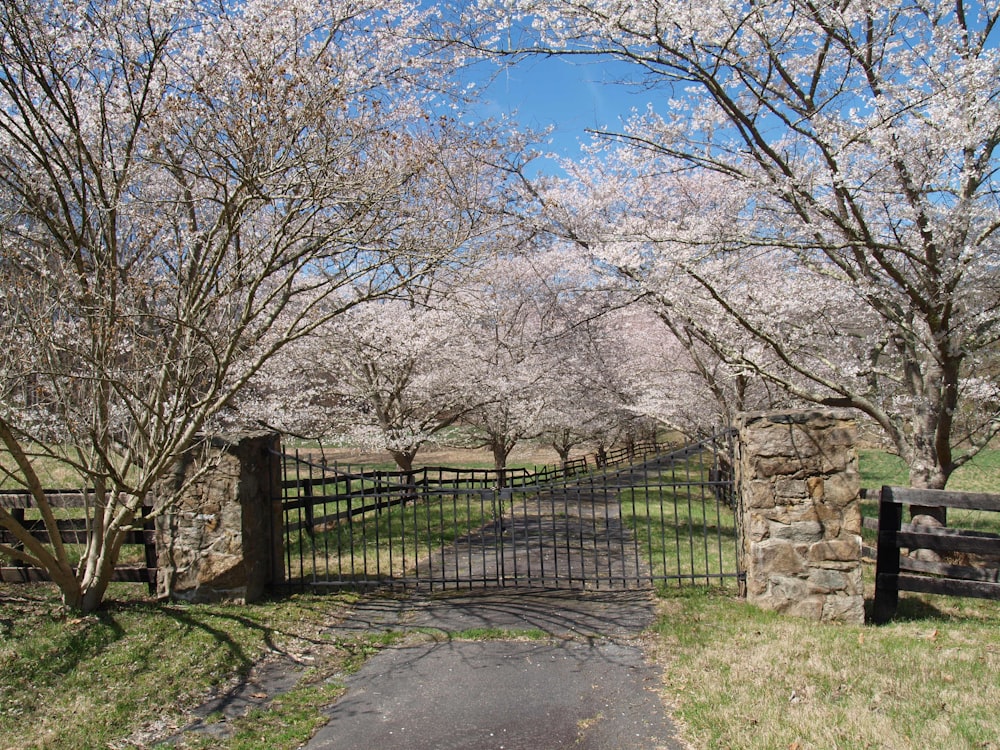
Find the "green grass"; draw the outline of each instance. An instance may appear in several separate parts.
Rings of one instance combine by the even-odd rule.
[[[333,701],[343,686],[327,680],[333,670],[341,670],[350,653],[325,640],[320,630],[347,600],[335,598],[296,597],[254,605],[168,605],[123,598],[135,595],[135,587],[114,586],[109,605],[96,614],[78,618],[67,617],[50,586],[17,587],[0,584],[0,739],[0,748],[85,748],[134,747],[128,736],[154,722],[167,726],[181,726],[191,720],[187,710],[201,702],[213,686],[225,689],[228,681],[247,673],[264,653],[276,651],[323,654],[325,659],[297,688],[268,710],[269,721],[285,728],[269,737],[269,747],[298,747],[323,719],[319,709]],[[260,732],[264,718],[246,725],[249,733]],[[239,744],[237,732],[230,747],[253,747],[253,742]]]
[[[1000,450],[990,449],[981,452],[968,463],[956,470],[948,481],[947,489],[971,492],[1000,493]],[[898,456],[884,451],[871,449],[863,449],[858,451],[862,487],[877,489],[884,485],[899,486],[909,486],[908,472],[904,461]]]
[[[913,597],[902,601],[899,619],[883,627],[820,624],[763,611],[721,593],[691,590],[661,600],[661,613],[656,628],[658,660],[664,668],[664,693],[693,748],[739,748],[746,750],[781,748],[896,748],[997,749],[1000,727],[1000,603],[973,600]]]
[[[987,450],[982,452],[971,461],[954,472],[947,485],[948,490],[989,493],[1000,493],[1000,450]],[[898,456],[877,450],[858,450],[861,486],[875,491],[884,486],[909,486],[909,481],[905,464]],[[956,527],[1000,534],[1000,513],[981,511],[969,511],[950,509],[948,513],[948,525]],[[862,502],[862,512],[864,516],[878,518],[878,508],[876,500],[870,498]],[[875,538],[875,533],[869,529],[863,536],[870,544]]]
[[[898,456],[881,450],[861,449],[858,452],[858,464],[862,487],[874,490],[884,485],[897,486],[909,486],[909,481],[906,466],[902,459]]]
[[[37,456],[32,461],[33,467],[43,487],[50,489],[76,489],[87,486],[87,482],[68,463],[53,457]],[[24,491],[24,483],[19,479],[21,475],[10,453],[4,449],[0,449],[0,491]]]
[[[685,583],[719,584],[721,576],[734,577],[737,569],[736,554],[736,522],[733,510],[702,483],[710,480],[711,454],[695,455],[668,468],[647,472],[643,487],[621,489],[619,496],[623,520],[632,531],[655,578],[663,590]]]
[[[541,629],[530,628],[474,627],[460,631],[447,633],[447,640],[484,641],[508,640],[525,641],[543,641],[551,638],[551,634]],[[413,632],[422,633],[437,639],[442,635],[442,630],[432,627],[420,627],[409,629]]]
[[[685,488],[665,487],[623,490],[620,497],[623,519],[637,539],[645,559],[651,565],[654,578],[662,580],[666,588],[681,582],[699,581],[706,584],[717,580],[719,575],[736,575],[735,519],[732,510],[720,503],[711,495],[691,494]]]
[[[968,463],[957,470],[949,481],[948,488],[973,492],[1000,493],[1000,450],[984,450]]]

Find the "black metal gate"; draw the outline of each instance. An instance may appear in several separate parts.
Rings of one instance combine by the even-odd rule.
[[[735,495],[729,439],[725,437],[706,440],[669,453],[628,451],[624,461],[579,462],[557,469],[496,472],[432,468],[411,472],[351,472],[286,456],[283,489],[286,581],[295,584],[365,588],[385,586],[436,588],[499,586],[588,589],[640,589],[655,583],[709,583],[738,578]]]

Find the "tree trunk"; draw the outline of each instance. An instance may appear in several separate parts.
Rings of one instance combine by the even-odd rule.
[[[113,573],[114,565],[110,565],[105,572],[102,568],[102,573],[87,589],[83,591],[80,600],[79,611],[84,614],[90,613],[99,608],[102,603]]]
[[[105,536],[103,543],[99,548],[94,548],[89,560],[81,560],[80,564],[84,571],[83,579],[80,585],[79,611],[85,614],[95,611],[102,603],[108,587],[113,577],[122,546],[129,532],[127,531],[135,515],[129,512],[125,514]]]
[[[909,482],[911,487],[923,489],[944,489],[950,475],[951,465],[950,449],[946,441],[943,450],[939,437],[942,427],[942,405],[938,402],[935,409],[926,408],[915,413],[912,423],[913,427],[908,458],[909,474]],[[943,525],[947,524],[947,509],[943,507],[911,506],[910,510],[911,518],[920,515],[931,516]],[[950,424],[946,428],[950,434]]]
[[[401,471],[406,472],[412,472],[414,459],[417,453],[416,449],[412,450],[391,450],[389,451],[395,462]]]
[[[514,446],[513,442],[509,443],[501,440],[493,440],[490,445],[494,460],[494,464],[498,477],[498,487],[502,488],[506,487],[506,479],[505,472],[507,459]]]

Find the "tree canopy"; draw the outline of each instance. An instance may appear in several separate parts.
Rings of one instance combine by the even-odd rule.
[[[551,190],[545,198],[557,231],[589,247],[600,262],[656,300],[661,312],[740,371],[764,377],[804,400],[859,409],[879,425],[908,464],[913,485],[937,487],[1000,430],[1000,399],[984,368],[995,360],[1000,320],[997,267],[1000,54],[997,5],[989,2],[872,2],[797,0],[774,2],[656,2],[516,0],[480,3],[456,35],[469,46],[507,60],[537,54],[615,58],[631,64],[656,101],[617,131],[600,132],[611,156],[578,171],[580,183]]]
[[[100,603],[125,537],[146,495],[183,452],[199,444],[201,431],[277,351],[365,299],[377,297],[466,250],[480,206],[503,191],[483,177],[470,192],[482,154],[504,174],[506,153],[495,133],[452,121],[445,106],[451,70],[441,47],[419,40],[414,32],[426,14],[415,3],[249,0],[244,2],[13,0],[0,9],[0,436],[0,477],[32,493],[54,541],[42,544],[3,508],[0,521],[19,541],[0,553],[45,569],[60,587],[68,606],[88,610]],[[86,547],[78,564],[63,547],[36,471],[37,458],[68,465],[91,494]]]
[[[914,486],[943,487],[951,473],[1000,433],[997,344],[1000,333],[998,146],[1000,142],[1000,7],[984,0],[788,0],[747,3],[730,0],[482,0],[432,8],[413,1],[10,0],[0,16],[0,480],[31,493],[55,541],[57,525],[35,468],[42,459],[67,465],[91,494],[88,542],[79,563],[57,541],[42,544],[2,508],[0,522],[17,540],[0,554],[46,569],[75,609],[97,607],[143,500],[179,457],[240,405],[266,406],[285,362],[309,359],[287,379],[300,406],[336,380],[338,405],[365,410],[406,463],[425,438],[461,414],[478,423],[500,465],[517,439],[547,433],[565,449],[570,421],[609,424],[627,412],[697,429],[697,410],[723,420],[739,409],[791,399],[857,409],[877,424],[907,463]],[[654,102],[615,130],[598,131],[589,157],[565,165],[565,178],[523,179],[532,134],[509,133],[507,123],[473,122],[463,105],[461,66],[478,55],[513,62],[536,54],[623,61]],[[318,333],[357,353],[332,367],[317,358]],[[446,294],[428,296],[439,268],[471,270]],[[651,315],[622,311],[628,299],[648,304]]]

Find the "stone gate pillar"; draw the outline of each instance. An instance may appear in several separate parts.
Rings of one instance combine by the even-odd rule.
[[[738,465],[741,493],[742,568],[746,573],[747,600],[765,608],[812,619],[863,623],[864,605],[862,584],[860,486],[856,449],[856,423],[845,411],[807,410],[742,415],[739,421]]]
[[[241,435],[211,438],[207,445],[187,453],[174,474],[164,479],[155,493],[154,507],[167,506],[156,519],[157,571],[157,592],[159,596],[192,601],[206,602],[223,600],[252,601],[260,597],[268,584],[279,582],[283,574],[281,522],[279,438],[276,433],[250,433]]]

